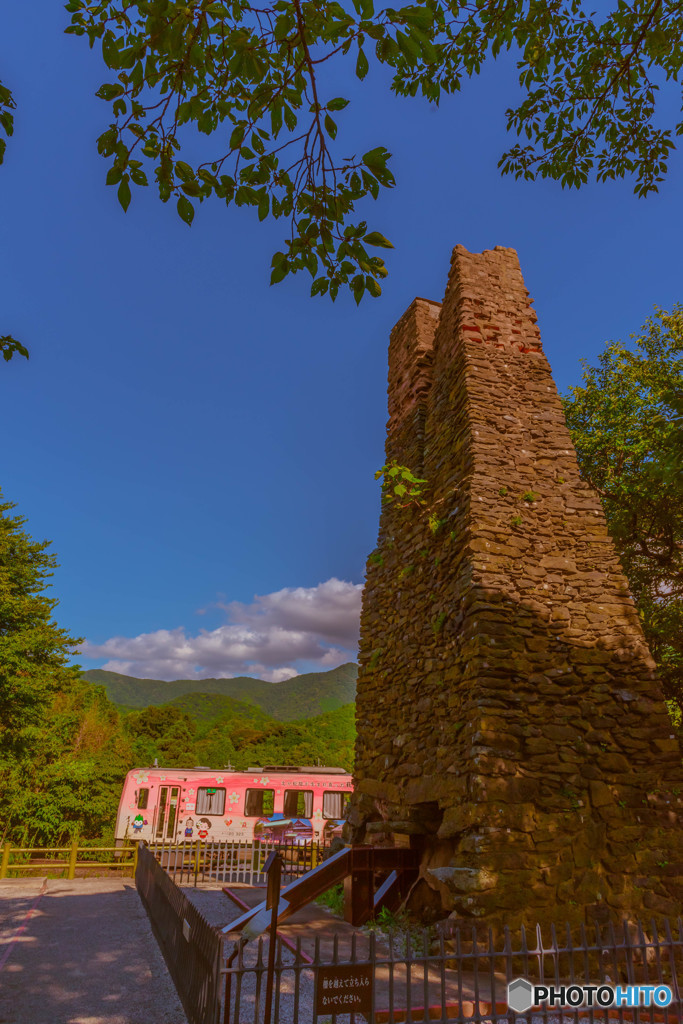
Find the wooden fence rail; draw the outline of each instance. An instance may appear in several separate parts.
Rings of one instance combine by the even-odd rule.
[[[128,871],[134,876],[137,863],[138,845],[107,847],[79,846],[77,840],[68,846],[44,848],[17,847],[8,842],[4,844],[0,861],[0,879],[10,877],[19,877],[25,873],[37,872],[44,874],[58,869],[62,869],[62,876],[71,879],[75,878],[77,869],[90,868],[118,869],[122,871]],[[116,854],[116,860],[100,861],[95,855],[108,853]],[[90,858],[79,858],[78,854],[91,854]],[[53,855],[65,855],[63,859]]]

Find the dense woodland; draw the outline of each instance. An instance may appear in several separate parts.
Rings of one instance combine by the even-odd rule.
[[[234,767],[268,763],[313,764],[319,762],[353,769],[355,665],[273,684],[247,679],[176,681],[138,680],[98,670],[84,674],[71,663],[81,641],[59,628],[52,616],[58,600],[44,595],[57,560],[47,541],[37,542],[25,531],[26,522],[0,494],[0,840],[31,845],[55,845],[79,835],[80,841],[110,843],[123,777],[130,768],[148,765]],[[565,410],[583,474],[598,491],[660,673],[674,728],[680,731],[683,702],[683,306],[670,313],[658,310],[631,346],[609,343],[596,368],[586,367],[583,384],[565,395]]]

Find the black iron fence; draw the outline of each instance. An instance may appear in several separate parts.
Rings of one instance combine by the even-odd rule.
[[[331,944],[299,937],[291,950],[277,945],[273,998],[274,1020],[288,1024],[359,1023],[392,1024],[437,1021],[443,1024],[500,1024],[518,1021],[527,1024],[612,1024],[683,1024],[683,924],[679,918],[673,930],[666,921],[663,926],[583,929],[577,939],[568,932],[559,938],[553,926],[548,943],[539,928],[514,942],[507,931],[500,942],[472,931],[458,929],[436,935],[429,931],[419,933],[373,932],[338,935]],[[226,989],[223,1024],[260,1024],[263,1018],[267,961],[265,938],[233,948],[234,957],[225,969]],[[555,999],[529,1005],[539,987]],[[520,1011],[508,1003],[508,985],[518,979],[527,982],[513,990],[511,1001]]]
[[[551,927],[549,940],[538,926],[513,939],[507,930],[498,940],[475,929],[385,931],[373,926],[358,931],[340,923],[332,941],[321,941],[314,925],[276,944],[272,1021],[281,1024],[422,1024],[432,1020],[448,1024],[588,1024],[683,1024],[683,920],[673,923],[582,928],[577,936]],[[190,1024],[263,1024],[268,963],[267,940],[262,937],[248,943],[228,933],[223,951],[221,934],[212,928],[178,888],[149,848],[140,846],[135,880]]]
[[[173,880],[179,884],[215,882],[260,886],[266,884],[266,876],[263,869],[269,854],[274,851],[279,852],[283,862],[283,884],[287,884],[316,866],[324,858],[327,847],[319,842],[292,842],[276,843],[259,841],[241,842],[197,841],[187,843],[153,843],[148,846],[160,864]]]
[[[147,912],[156,937],[190,1024],[218,1024],[220,1014],[222,950],[222,939],[219,933],[207,923],[199,912],[162,869],[153,853],[140,843],[135,879],[136,886]]]

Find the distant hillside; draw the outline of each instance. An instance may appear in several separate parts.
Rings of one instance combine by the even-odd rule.
[[[272,683],[247,677],[238,677],[230,679],[213,679],[165,681],[149,679],[140,679],[98,669],[85,671],[84,676],[91,684],[103,686],[112,702],[130,709],[165,704],[172,702],[195,717],[195,714],[178,702],[179,698],[215,695],[256,706],[271,717],[281,721],[296,721],[335,710],[355,701],[357,666],[352,662],[327,672],[304,674],[280,683]],[[210,721],[219,705],[200,701]],[[230,716],[230,709],[226,706],[226,716]]]
[[[236,700],[223,694],[205,693],[192,693],[179,696],[168,702],[166,706],[176,708],[186,713],[201,727],[237,721],[255,726],[261,726],[273,723],[274,718],[263,710],[259,705]]]

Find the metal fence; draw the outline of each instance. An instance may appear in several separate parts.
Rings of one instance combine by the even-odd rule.
[[[135,876],[136,886],[149,917],[154,932],[190,1024],[219,1024],[221,989],[222,939],[219,933],[207,923],[199,912],[162,869],[153,854],[141,843]]]
[[[683,1024],[683,924],[679,918],[673,930],[667,921],[662,926],[582,929],[576,942],[568,929],[562,939],[552,927],[549,943],[543,939],[540,926],[513,942],[507,930],[499,943],[488,935],[460,929],[441,934],[355,933],[346,939],[339,936],[328,946],[313,938],[312,945],[299,937],[291,951],[278,944],[274,974],[273,1021],[284,1024],[319,1024],[323,1022],[387,1024],[434,1021],[452,1024],[494,1024],[517,1021],[536,1024],[620,1022],[624,1024]],[[673,994],[671,1004],[662,1007],[584,1006],[571,1008],[566,999],[517,1014],[508,1007],[508,982],[524,977],[533,985],[560,986],[669,986]],[[251,944],[233,946],[233,958],[224,969],[225,979],[224,1024],[259,1024],[263,1019],[267,965],[265,938]],[[333,1011],[343,1003],[360,1008],[351,1012]],[[372,980],[363,994],[363,977]]]
[[[268,856],[273,851],[279,852],[283,861],[283,884],[287,884],[316,866],[324,857],[327,847],[317,842],[297,843],[271,843],[256,841],[246,843],[232,842],[196,841],[192,843],[151,843],[148,848],[171,878],[179,884],[209,882],[219,882],[227,884],[239,883],[254,886],[266,885],[266,876],[263,869]]]

